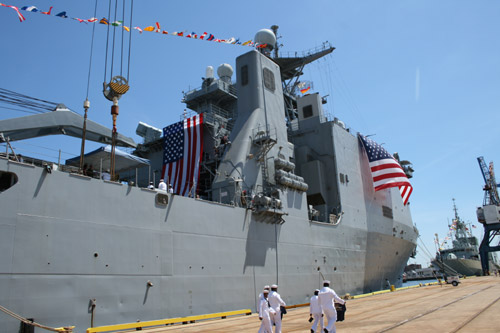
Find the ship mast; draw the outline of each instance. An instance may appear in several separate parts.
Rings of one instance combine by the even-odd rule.
[[[455,200],[456,199],[452,198],[453,202],[453,208],[455,215],[454,222],[455,228],[456,226],[455,233],[455,241],[453,241],[457,243],[455,245],[456,247],[465,248],[470,247],[471,245],[469,238],[468,231],[465,224],[460,218],[458,214],[458,210],[456,206]]]
[[[277,40],[274,50],[274,56],[272,60],[280,67],[281,79],[283,88],[283,92],[285,100],[285,115],[289,121],[297,118],[296,101],[297,96],[296,91],[298,91],[299,81],[300,76],[302,76],[304,67],[308,64],[333,52],[335,48],[327,41],[320,47],[302,52],[290,52],[286,54],[279,54],[278,52],[280,45]],[[275,35],[276,39],[280,38],[278,35],[278,25],[272,25],[271,29]]]
[[[274,58],[278,58],[279,53],[279,47],[281,46],[278,41],[279,38],[281,38],[281,36],[278,36],[278,30],[279,26],[275,25],[272,25],[271,28],[276,37],[276,44],[274,48]]]

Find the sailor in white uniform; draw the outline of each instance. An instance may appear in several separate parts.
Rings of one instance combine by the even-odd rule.
[[[259,313],[259,318],[262,322],[261,324],[262,332],[265,333],[272,333],[272,325],[271,318],[275,313],[273,309],[269,306],[268,298],[269,290],[264,289],[262,295],[263,293],[263,296],[261,300],[260,298]]]
[[[319,298],[322,309],[328,321],[328,325],[324,330],[325,333],[333,332],[335,333],[336,331],[335,323],[337,318],[337,313],[334,304],[336,302],[343,304],[346,302],[338,296],[335,291],[330,288],[329,289],[330,281],[326,280],[323,283],[323,287],[319,293]]]
[[[314,319],[313,323],[311,327],[311,333],[316,332],[317,326],[319,321],[320,327],[320,332],[323,332],[324,327],[324,323],[322,309],[318,295],[320,290],[316,289],[313,296],[310,299],[310,316]]]
[[[260,314],[260,304],[263,299],[265,299],[263,293],[260,293],[258,297],[258,309],[259,313]],[[261,322],[261,325],[259,329],[258,333],[264,333],[264,324],[265,323]],[[269,293],[270,287],[269,285],[265,285],[264,288],[265,291],[266,289]],[[261,316],[259,315],[259,317]]]
[[[275,283],[271,287],[271,291],[269,294],[269,302],[271,307],[275,312],[274,317],[271,317],[272,320],[276,327],[275,329],[275,333],[281,333],[281,311],[280,307],[282,306],[286,306],[285,302],[282,299],[280,295],[277,291],[278,287]]]
[[[160,181],[158,185],[158,189],[162,191],[166,191],[165,192],[167,191],[167,186],[165,182],[164,183],[164,179],[160,179]]]

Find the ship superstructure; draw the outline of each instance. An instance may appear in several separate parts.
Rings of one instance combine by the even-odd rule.
[[[89,327],[92,317],[100,325],[257,307],[257,295],[265,284],[279,283],[281,295],[287,304],[305,303],[323,279],[330,279],[337,293],[361,293],[383,289],[387,280],[398,285],[409,256],[414,253],[418,233],[412,222],[409,207],[404,205],[397,187],[374,192],[368,160],[356,136],[341,121],[327,117],[322,106],[327,101],[316,93],[297,95],[298,78],[306,64],[334,50],[330,45],[302,57],[270,57],[276,40],[273,32],[266,30],[258,33],[255,40],[272,47],[249,51],[236,59],[234,83],[232,66],[224,64],[217,69],[218,79],[209,67],[200,88],[185,93],[183,99],[189,109],[204,116],[203,147],[199,178],[185,196],[145,188],[152,178],[157,185],[160,175],[150,176],[162,168],[164,151],[160,129],[140,122],[137,130],[146,140],[135,149],[135,155],[149,160],[150,167],[130,166],[136,172],[120,172],[128,182],[101,180],[64,169],[13,160],[11,154],[0,158],[0,206],[3,216],[0,222],[0,304],[15,312],[52,326],[75,324],[79,332]],[[0,326],[15,331],[20,323],[0,315]]]

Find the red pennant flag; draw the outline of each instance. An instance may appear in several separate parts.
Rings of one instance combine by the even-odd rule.
[[[51,13],[51,11],[53,7],[51,6],[49,10],[50,11],[45,12],[41,12],[41,14],[50,15]]]
[[[17,12],[20,22],[22,22],[26,20],[24,17],[20,12],[18,8],[19,7],[8,5],[7,5],[0,3],[0,5],[6,7],[14,9]]]

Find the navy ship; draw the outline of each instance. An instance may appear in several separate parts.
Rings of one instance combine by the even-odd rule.
[[[0,132],[7,148],[0,158],[0,305],[22,316],[52,327],[76,325],[75,331],[82,332],[89,327],[249,308],[256,309],[258,295],[264,285],[277,283],[286,304],[305,304],[324,278],[330,280],[336,292],[355,294],[384,289],[386,280],[398,285],[408,259],[415,251],[418,232],[412,222],[409,205],[405,205],[398,187],[388,187],[374,192],[374,180],[367,154],[359,138],[340,120],[329,116],[323,109],[326,99],[317,93],[301,94],[300,78],[304,66],[335,50],[330,44],[294,57],[280,57],[276,49],[276,37],[273,31],[264,28],[254,38],[263,47],[247,52],[236,59],[234,80],[232,66],[223,63],[217,70],[218,78],[209,66],[199,88],[184,93],[183,101],[194,116],[186,114],[178,127],[166,126],[163,131],[152,125],[139,123],[137,133],[145,139],[141,144],[90,121],[83,127],[83,118],[62,105],[48,113],[0,121]],[[65,164],[17,156],[8,142],[44,135],[61,133],[99,142],[134,148],[133,155],[103,149],[84,155],[84,163],[94,165],[83,172],[74,160]],[[192,152],[194,168],[187,169],[171,161],[178,151],[168,150],[174,137],[190,135],[197,148]],[[4,332],[17,332],[20,322],[0,312],[0,326]],[[172,187],[172,192],[157,189],[161,177]],[[103,177],[112,167],[110,181]],[[155,189],[147,188],[150,181]]]
[[[457,208],[453,198],[453,208],[455,216],[450,227],[452,246],[447,248],[440,248],[440,249],[431,263],[435,268],[447,275],[460,275],[465,276],[482,275],[482,271],[478,240],[471,232],[464,221],[459,217]]]

